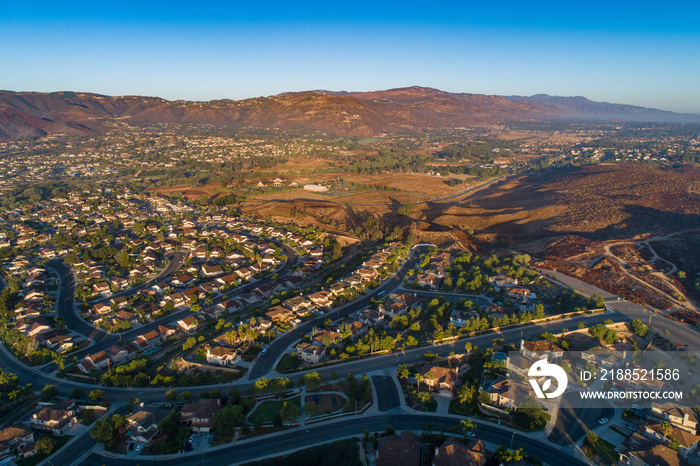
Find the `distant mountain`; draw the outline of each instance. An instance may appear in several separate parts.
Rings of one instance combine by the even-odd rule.
[[[638,106],[592,101],[582,96],[568,97],[553,96],[545,94],[539,94],[528,97],[520,96],[509,96],[505,98],[513,102],[533,104],[550,111],[558,118],[606,120],[618,119],[634,121],[667,122],[700,122],[700,115],[690,114],[683,114]]]
[[[81,92],[61,92],[47,93],[0,91],[0,140],[21,137],[40,137],[50,134],[101,134],[115,129],[114,120],[119,119],[134,125],[144,125],[164,123],[196,123],[235,128],[272,128],[310,130],[346,136],[368,136],[387,133],[423,132],[435,129],[489,125],[514,120],[538,120],[562,118],[618,118],[648,120],[683,121],[691,116],[632,106],[592,102],[582,97],[554,97],[542,95],[529,97],[509,97],[447,92],[418,86],[371,92],[336,92],[324,90],[286,93],[237,101],[223,99],[206,102],[172,101],[154,97],[128,96],[115,97]]]

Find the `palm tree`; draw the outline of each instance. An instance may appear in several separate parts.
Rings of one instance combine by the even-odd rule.
[[[424,405],[425,403],[429,402],[431,398],[428,392],[420,392],[418,395],[418,399],[420,403]]]
[[[475,390],[474,387],[470,386],[466,384],[462,384],[457,390],[457,394],[460,404],[466,405],[468,403],[473,399],[473,395]]]
[[[431,388],[433,384],[432,383],[435,379],[435,377],[431,370],[425,376],[427,379],[431,381],[431,382],[429,385]]]
[[[666,440],[666,437],[672,433],[673,429],[672,425],[669,422],[665,421],[661,424],[661,429],[660,427],[661,432],[664,436],[664,440]]]
[[[460,423],[465,440],[467,439],[467,433],[469,432],[473,432],[476,430],[476,426],[470,418],[466,419],[468,420],[461,420]]]
[[[419,373],[417,373],[414,377],[417,383],[417,391],[420,392],[420,384],[423,378],[421,374]]]
[[[398,374],[400,378],[405,378],[407,381],[410,375],[410,371],[407,365],[405,364],[401,364],[398,368]]]
[[[595,432],[591,431],[589,431],[586,435],[586,439],[589,445],[594,446],[598,440],[598,436]]]

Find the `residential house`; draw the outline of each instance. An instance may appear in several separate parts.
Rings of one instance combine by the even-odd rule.
[[[110,361],[109,355],[104,351],[100,351],[100,352],[93,354],[85,356],[82,361],[78,363],[77,367],[83,372],[88,373],[94,370],[101,370],[105,368],[109,365]]]
[[[670,434],[664,436],[662,424],[648,424],[644,426],[642,433],[662,443],[670,442],[674,440],[678,442],[679,448],[678,452],[685,460],[696,451],[700,440],[700,436],[698,436],[685,430],[673,426]]]
[[[520,286],[514,286],[506,290],[506,296],[513,299],[521,299],[523,298],[534,299],[538,298],[536,294],[529,290],[531,289]]]
[[[498,276],[489,277],[489,282],[496,288],[500,290],[505,289],[509,289],[518,285],[518,279],[513,279],[504,275],[496,275]]]
[[[450,437],[439,448],[432,462],[432,466],[484,466],[492,454],[481,440],[471,439],[466,445],[457,440],[455,437]]]
[[[432,365],[424,364],[420,372],[424,383],[434,391],[438,391],[441,395],[451,397],[455,391],[458,380],[458,369],[452,368],[448,368]]]
[[[501,375],[494,379],[484,379],[482,386],[480,391],[487,393],[489,396],[489,403],[493,405],[510,409],[517,409],[516,403],[518,399],[522,399],[530,396],[531,391],[531,387],[522,384],[514,380]]]
[[[22,450],[34,442],[34,433],[18,424],[16,425],[4,428],[5,429],[0,430],[0,463],[5,464],[10,460],[15,459],[22,456]]]
[[[140,444],[150,445],[158,433],[158,422],[165,416],[161,413],[157,413],[153,411],[141,409],[127,417],[127,424],[128,426],[126,434],[127,438],[127,444],[131,444],[135,445]]]
[[[454,327],[460,328],[467,324],[470,319],[479,317],[478,313],[474,311],[458,311],[456,310],[451,312],[450,321]]]
[[[313,344],[302,344],[297,346],[296,351],[301,360],[313,364],[317,364],[325,357],[326,353],[326,346]]]
[[[220,277],[218,277],[215,281],[223,286],[227,286],[236,285],[241,277],[237,274],[233,273]]]
[[[240,279],[246,281],[254,277],[255,274],[256,273],[248,268],[243,268],[235,271],[234,273],[240,277]]]
[[[431,289],[437,289],[440,281],[440,278],[434,275],[428,274],[416,274],[414,281],[418,285],[424,287],[428,287]]]
[[[692,433],[696,432],[698,425],[698,414],[694,409],[671,402],[661,403],[652,402],[651,410],[653,416],[672,423],[674,426]]]
[[[183,288],[189,286],[194,280],[194,278],[188,274],[184,274],[176,277],[173,277],[171,281],[170,280],[171,285],[176,287]]]
[[[190,316],[183,319],[177,321],[177,325],[186,333],[191,333],[197,330],[199,324],[199,320],[194,316]]]
[[[111,361],[115,364],[120,364],[127,361],[131,355],[129,350],[125,347],[121,347],[116,345],[112,345],[111,347],[104,351],[109,357]]]
[[[68,400],[53,404],[46,405],[40,410],[32,415],[30,422],[31,428],[38,431],[50,433],[54,435],[62,435],[74,425],[78,422],[76,416],[77,412],[77,408],[73,400]]]
[[[208,265],[206,264],[201,266],[200,274],[205,277],[214,277],[225,274],[224,271],[220,265]]]
[[[180,412],[180,421],[194,431],[199,433],[204,432],[210,432],[213,424],[213,415],[220,411],[221,407],[219,399],[200,399],[198,403],[188,404],[183,407]]]
[[[376,458],[376,466],[421,466],[421,437],[411,431],[407,430],[398,435],[384,436],[379,438],[379,443]]]
[[[286,322],[290,322],[295,318],[296,314],[290,309],[286,307],[282,306],[275,306],[266,311],[265,315],[268,319],[274,323]]]
[[[663,445],[658,445],[649,450],[629,451],[626,465],[635,466],[691,466],[691,464],[687,461],[677,452]]]
[[[314,336],[313,334],[311,343],[317,345],[329,346],[335,342],[342,340],[343,337],[341,333],[336,332],[329,330],[319,330]]]
[[[133,343],[136,348],[141,350],[148,351],[160,346],[161,342],[161,337],[157,331],[151,331],[143,335],[139,335]]]
[[[516,311],[510,307],[502,306],[497,304],[491,303],[487,303],[482,309],[488,316],[495,319],[499,319],[508,316],[512,315]]]
[[[100,282],[93,285],[92,289],[94,293],[99,294],[105,297],[107,297],[111,295],[111,291],[110,286],[108,282]]]
[[[212,348],[207,346],[206,351],[206,359],[208,363],[223,366],[231,365],[232,366],[237,364],[240,360],[240,355],[236,350],[222,346],[217,346]]]
[[[333,294],[329,291],[323,290],[312,294],[307,297],[313,302],[313,304],[319,307],[323,307],[327,308],[332,307],[334,300]]]
[[[554,343],[548,340],[538,340],[536,341],[521,341],[521,350],[524,356],[533,360],[537,360],[542,359],[543,353],[547,353],[548,361],[560,360],[563,356],[564,350]]]
[[[366,325],[371,326],[377,325],[384,321],[385,315],[383,311],[379,310],[370,309],[366,309],[358,312],[357,316],[357,320],[362,323]]]

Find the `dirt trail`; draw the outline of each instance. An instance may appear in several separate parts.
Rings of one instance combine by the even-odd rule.
[[[621,266],[622,271],[627,277],[660,294],[668,299],[680,308],[685,308],[695,310],[697,307],[695,303],[679,290],[668,276],[677,272],[679,268],[673,263],[660,257],[649,242],[667,241],[678,235],[694,231],[700,231],[697,229],[693,229],[650,237],[638,241],[628,240],[618,241],[604,245],[604,255],[594,258],[589,261],[589,266],[606,256],[618,262]],[[610,248],[623,245],[633,245],[638,251],[640,246],[647,246],[653,257],[646,262],[653,266],[657,261],[666,263],[671,267],[670,271],[665,273],[658,270],[653,270],[649,273],[657,278],[676,293],[677,296],[681,296],[684,300],[680,301],[673,296],[633,274],[629,273],[628,269],[632,266],[629,261],[616,255]]]

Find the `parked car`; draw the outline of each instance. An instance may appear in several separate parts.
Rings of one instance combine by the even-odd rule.
[[[145,444],[141,443],[137,445],[135,449],[136,452],[140,452],[144,448]]]
[[[193,441],[195,438],[196,434],[192,433],[189,437],[188,440],[189,442],[193,442]]]
[[[608,418],[604,417],[600,419],[598,420],[600,421],[598,421],[600,425],[602,425],[606,424],[609,420]]]

